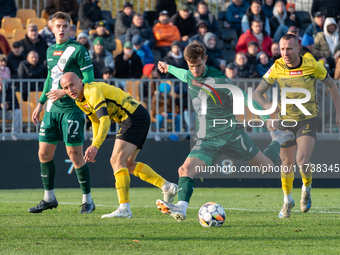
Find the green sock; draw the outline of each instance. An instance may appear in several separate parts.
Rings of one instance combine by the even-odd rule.
[[[44,163],[40,163],[41,169],[41,175],[44,188],[44,190],[53,190],[54,188],[54,182],[56,170],[54,160],[52,160],[52,161]]]
[[[75,169],[76,175],[77,173],[78,180],[80,184],[81,189],[83,194],[87,194],[91,192],[90,179],[90,173],[89,168],[87,162],[85,165],[78,169]]]
[[[178,188],[178,201],[185,201],[189,203],[191,197],[194,189],[194,181],[192,178],[188,177],[179,177]]]
[[[269,146],[264,150],[264,155],[271,159],[275,165],[275,163],[278,160],[280,151],[280,147],[281,147],[280,143],[279,143],[275,141],[271,142]]]

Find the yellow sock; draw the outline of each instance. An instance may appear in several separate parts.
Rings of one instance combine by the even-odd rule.
[[[138,162],[134,170],[134,175],[142,180],[154,185],[155,186],[159,188],[163,188],[162,187],[166,182],[166,180],[147,165],[140,162]]]
[[[302,179],[302,181],[305,187],[307,188],[311,186],[312,180],[312,170],[310,167],[310,172],[304,173],[301,168],[299,169]]]
[[[129,194],[130,180],[130,176],[127,168],[122,168],[117,171],[114,174],[116,180],[116,184],[115,182],[118,197],[119,203],[120,204],[124,203],[129,202]]]
[[[286,175],[285,173],[281,172],[282,189],[283,189],[285,195],[289,195],[292,191],[293,187],[294,176],[294,172],[292,172]]]

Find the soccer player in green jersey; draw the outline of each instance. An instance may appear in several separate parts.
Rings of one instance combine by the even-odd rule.
[[[44,188],[44,199],[36,206],[27,210],[32,213],[38,213],[48,209],[56,208],[58,204],[55,194],[54,187],[54,182],[56,169],[53,158],[57,144],[61,140],[65,142],[67,153],[73,164],[83,193],[82,206],[80,213],[91,213],[95,208],[91,195],[90,182],[90,175],[89,168],[83,157],[84,125],[85,122],[83,113],[76,105],[73,99],[66,95],[60,86],[59,82],[62,76],[66,72],[73,72],[86,83],[94,81],[93,66],[89,54],[85,47],[69,39],[70,25],[71,17],[67,14],[62,12],[58,12],[53,15],[52,22],[52,30],[56,39],[56,44],[50,46],[47,51],[47,56],[48,74],[42,95],[32,115],[32,120],[34,124],[38,123],[40,114],[46,101],[47,101],[46,111],[40,126],[39,139],[39,150],[38,154],[41,167],[41,175]]]
[[[228,84],[233,85],[229,79],[218,70],[206,65],[207,56],[206,51],[203,45],[199,43],[191,43],[184,49],[184,57],[188,64],[189,70],[180,69],[162,62],[158,62],[158,67],[161,72],[165,73],[169,72],[182,81],[188,83],[190,96],[195,110],[196,118],[196,127],[198,139],[196,145],[192,150],[182,166],[178,170],[179,175],[178,190],[178,203],[173,205],[162,200],[157,200],[156,204],[158,208],[163,214],[167,214],[179,221],[183,221],[186,216],[186,211],[193,192],[194,181],[193,176],[197,173],[195,169],[197,168],[201,169],[211,165],[223,154],[227,155],[233,158],[246,161],[253,166],[273,166],[278,158],[281,144],[294,138],[294,135],[288,131],[275,131],[277,124],[272,121],[266,121],[271,118],[266,115],[259,116],[267,125],[267,127],[271,132],[272,141],[263,154],[248,136],[243,129],[238,128],[234,125],[214,125],[214,120],[219,119],[226,119],[235,123],[235,119],[231,102],[232,96],[231,89],[222,88],[221,84]],[[216,91],[222,100],[221,103],[215,104],[213,97],[207,95],[212,91]],[[254,108],[259,110],[263,109],[257,103],[253,101]],[[202,108],[206,108],[206,114],[203,114]],[[244,97],[247,99],[247,95],[243,92]],[[205,99],[206,105],[202,104]]]

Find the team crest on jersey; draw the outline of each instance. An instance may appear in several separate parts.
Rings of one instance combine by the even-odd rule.
[[[301,70],[297,70],[299,71],[290,71],[289,74],[290,76],[299,75],[303,75],[303,71]]]
[[[63,53],[63,51],[54,51],[53,54],[53,56],[61,56]]]

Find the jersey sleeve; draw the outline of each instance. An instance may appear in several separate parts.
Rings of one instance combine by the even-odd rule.
[[[322,80],[326,78],[327,74],[327,71],[323,65],[319,62],[315,61],[315,58],[314,60],[314,65],[315,69],[314,70],[315,78],[318,79]]]
[[[270,68],[263,76],[263,78],[268,84],[273,85],[275,82],[277,77],[277,73],[275,65],[275,62]]]
[[[76,60],[79,67],[82,73],[85,71],[90,71],[91,69],[93,73],[93,66],[90,55],[86,48],[83,46],[81,46],[78,51],[76,55]]]
[[[187,78],[187,74],[188,70],[183,69],[175,67],[171,65],[169,65],[168,68],[168,72],[176,77],[182,81],[186,83],[188,82]]]

